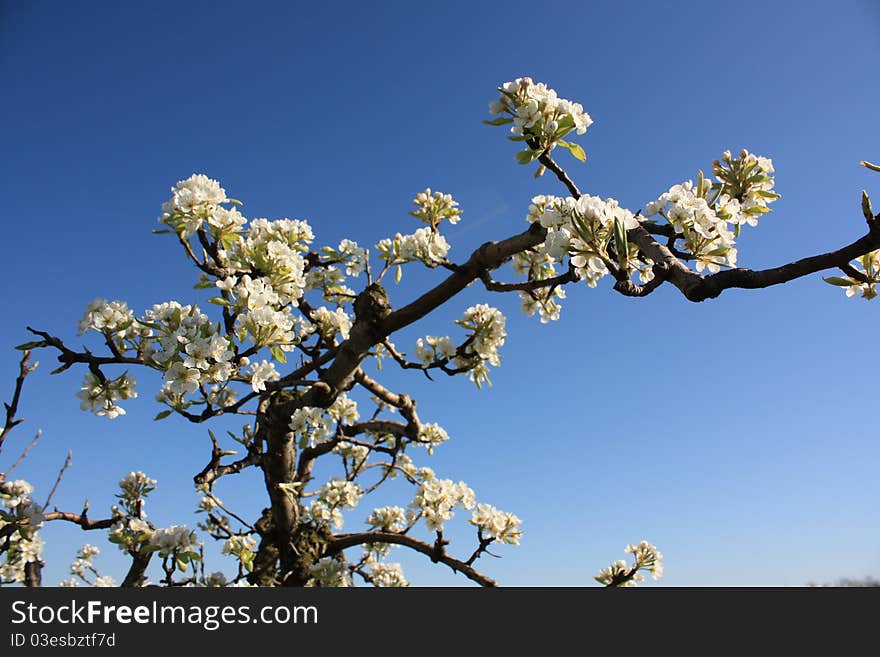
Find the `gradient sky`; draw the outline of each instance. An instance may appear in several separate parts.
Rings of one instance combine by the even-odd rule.
[[[565,192],[549,175],[537,181],[516,160],[504,129],[481,125],[497,84],[527,74],[584,105],[596,123],[578,141],[588,153],[587,164],[559,156],[582,189],[637,209],[674,184],[707,170],[724,149],[746,149],[773,158],[781,198],[756,229],[746,229],[738,243],[741,267],[764,268],[845,245],[865,233],[858,198],[864,188],[880,199],[880,176],[858,166],[860,159],[879,160],[877,64],[880,50],[880,6],[875,2],[749,2],[736,4],[625,2],[263,3],[112,3],[12,2],[0,2],[0,73],[4,275],[0,290],[7,304],[0,327],[0,397],[8,399],[26,324],[51,331],[78,347],[76,323],[92,298],[125,299],[136,312],[170,298],[186,303],[204,298],[174,239],[149,233],[173,183],[198,171],[219,179],[249,217],[307,218],[322,245],[347,237],[366,245],[417,226],[407,214],[413,195],[427,186],[454,194],[464,212],[461,223],[445,230],[458,262],[484,241],[519,233],[532,195]],[[606,278],[597,289],[570,287],[560,321],[546,326],[518,311],[518,299],[472,288],[393,341],[408,350],[419,335],[455,333],[450,321],[475,302],[493,303],[508,315],[508,339],[491,388],[478,391],[464,378],[427,381],[417,372],[382,371],[385,383],[416,396],[423,421],[439,421],[453,438],[425,462],[443,477],[467,480],[481,499],[521,516],[525,534],[520,548],[503,547],[481,564],[486,573],[509,585],[590,585],[597,569],[623,556],[625,544],[647,538],[666,555],[665,585],[793,585],[880,574],[878,389],[876,345],[880,303],[854,300],[813,276],[767,291],[727,291],[718,299],[692,305],[668,285],[643,300],[617,296]],[[157,525],[197,522],[191,478],[208,460],[207,428],[172,419],[155,424],[157,379],[136,371],[140,394],[114,422],[82,413],[75,396],[83,371],[49,377],[53,356],[43,352],[21,407],[26,421],[6,444],[0,466],[8,466],[38,427],[44,437],[15,475],[32,481],[44,496],[69,448],[75,460],[54,502],[75,512],[88,497],[94,518],[107,514],[119,478],[140,468],[160,481],[147,509]],[[98,566],[120,579],[125,565],[116,547],[76,527],[47,527],[45,582],[57,583],[84,541],[103,547]],[[253,473],[219,484],[219,497],[252,516],[263,503],[260,477]],[[414,584],[468,584],[420,558],[397,552]],[[399,306],[444,274],[414,271],[389,292]],[[471,549],[460,511],[451,551],[464,555]]]

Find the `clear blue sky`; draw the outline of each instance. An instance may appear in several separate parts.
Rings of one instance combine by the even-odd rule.
[[[6,305],[0,325],[0,390],[8,398],[26,323],[80,343],[75,327],[89,299],[125,299],[136,312],[166,299],[195,301],[194,275],[171,238],[149,234],[171,185],[197,171],[219,179],[248,216],[308,218],[321,244],[336,244],[343,235],[366,245],[416,226],[407,213],[412,196],[426,186],[454,194],[464,211],[462,222],[446,231],[458,261],[482,242],[520,232],[531,196],[564,191],[548,176],[535,182],[500,129],[481,125],[496,84],[528,74],[583,104],[596,122],[582,138],[588,164],[564,160],[581,188],[636,209],[730,148],[773,157],[782,201],[739,241],[741,265],[759,269],[844,245],[864,233],[858,194],[866,188],[880,201],[880,176],[858,166],[859,159],[879,160],[877,63],[880,55],[880,5],[874,2],[746,2],[735,6],[669,2],[563,2],[545,6],[519,2],[377,3],[121,3],[3,2],[0,6],[3,237],[6,272],[0,287]],[[523,518],[523,544],[481,564],[487,573],[510,585],[589,585],[598,568],[622,556],[625,544],[646,538],[664,551],[667,585],[791,585],[880,574],[876,345],[880,304],[848,299],[815,276],[767,291],[732,291],[696,306],[665,287],[643,301],[619,297],[605,280],[597,289],[571,288],[559,323],[545,326],[520,314],[515,296],[487,298],[507,313],[509,337],[492,388],[478,392],[466,379],[425,381],[419,373],[383,371],[390,386],[413,392],[424,420],[441,422],[453,438],[429,460],[441,476],[467,480],[481,498]],[[127,404],[128,415],[112,422],[78,411],[79,370],[49,378],[52,358],[46,353],[24,396],[25,423],[0,457],[6,466],[37,427],[45,436],[18,474],[47,491],[69,447],[75,461],[55,501],[72,511],[89,497],[95,518],[105,513],[121,475],[142,468],[160,481],[148,512],[156,524],[195,523],[191,476],[208,461],[206,428],[173,419],[154,425],[156,381],[140,374],[140,397]],[[77,547],[87,540],[103,547],[97,563],[119,579],[124,564],[114,545],[71,527],[46,528],[47,583],[62,579]],[[447,333],[462,309],[491,295],[474,287],[394,342],[409,349],[418,335]],[[253,514],[262,503],[259,477],[246,476],[217,490],[234,507]],[[437,566],[401,554],[411,580],[419,584],[466,584]],[[412,274],[391,292],[393,304],[403,304],[442,273]]]

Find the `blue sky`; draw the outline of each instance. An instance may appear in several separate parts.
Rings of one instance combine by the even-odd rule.
[[[860,159],[880,160],[877,126],[880,7],[872,2],[741,3],[732,17],[722,4],[561,1],[548,8],[529,3],[263,3],[254,7],[230,3],[116,3],[4,2],[0,8],[3,226],[7,275],[0,284],[7,307],[0,323],[0,374],[10,392],[25,324],[45,329],[80,345],[75,326],[91,298],[125,299],[136,311],[165,300],[198,301],[194,275],[171,238],[150,234],[171,185],[197,171],[219,179],[249,217],[308,218],[321,245],[347,237],[366,245],[417,226],[407,214],[413,195],[427,186],[454,194],[463,209],[462,222],[446,231],[456,261],[484,242],[520,232],[531,196],[564,191],[548,176],[537,181],[515,161],[503,129],[481,125],[497,84],[527,74],[583,104],[596,123],[578,141],[588,153],[587,164],[560,158],[582,189],[636,209],[729,150],[747,149],[773,158],[781,200],[739,243],[740,265],[762,268],[843,246],[864,233],[858,195],[865,188],[880,200],[880,176],[857,166]],[[666,554],[665,585],[790,585],[880,574],[876,353],[877,302],[853,301],[815,276],[765,291],[731,291],[697,306],[666,287],[644,300],[621,298],[608,285],[570,288],[559,323],[543,325],[519,312],[517,299],[472,288],[393,341],[409,349],[419,335],[449,333],[452,320],[474,302],[492,302],[508,315],[508,337],[492,388],[477,391],[466,379],[427,381],[417,373],[382,370],[388,385],[416,396],[423,420],[440,422],[453,438],[427,462],[442,476],[467,481],[483,499],[523,518],[524,542],[481,564],[487,573],[510,585],[590,585],[595,572],[644,537]],[[22,402],[26,421],[0,457],[6,467],[38,426],[44,438],[17,473],[47,491],[68,448],[75,461],[54,501],[70,511],[89,498],[95,518],[111,505],[116,481],[131,469],[143,469],[160,481],[149,510],[156,524],[195,523],[191,476],[205,465],[210,450],[205,428],[173,419],[154,425],[156,381],[141,373],[138,397],[115,422],[78,411],[79,371],[49,377],[52,358],[46,352]],[[115,546],[71,527],[46,528],[47,583],[61,580],[76,548],[87,540],[104,548],[98,564],[119,578],[124,566]],[[247,475],[218,489],[219,496],[250,514],[262,505],[260,477]],[[400,553],[411,579],[416,584],[465,584],[444,570]],[[403,304],[443,274],[411,273],[391,293],[392,304]],[[464,531],[455,531],[461,555],[468,550]]]

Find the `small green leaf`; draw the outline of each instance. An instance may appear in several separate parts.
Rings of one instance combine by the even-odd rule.
[[[171,232],[171,230],[169,229],[153,229],[151,232],[158,235],[161,234],[166,234]]]
[[[586,154],[583,148],[579,144],[570,143],[568,148],[571,154],[578,160],[582,162],[586,162]]]
[[[864,216],[867,222],[874,222],[874,216],[871,202],[869,197],[865,191],[863,190],[861,200],[861,205]]]
[[[395,283],[399,284],[402,278],[402,267],[399,265],[397,265],[395,275]]]
[[[528,148],[516,154],[516,159],[520,164],[525,165],[530,163],[539,157],[542,151]]]
[[[618,262],[621,268],[625,268],[628,258],[628,241],[625,228],[623,223],[620,219],[616,218],[614,222],[614,232],[615,242],[618,258]]]
[[[546,168],[543,164],[539,166],[539,168],[535,171],[534,176],[535,179],[539,178],[544,175],[545,171],[546,173]]]
[[[771,211],[769,207],[763,206],[752,206],[744,210],[745,214],[752,215],[759,215],[767,213]]]
[[[287,363],[286,355],[284,351],[278,347],[271,347],[270,351],[275,359],[281,363]]]
[[[155,416],[154,421],[162,420],[162,419],[166,418],[171,415],[172,411],[173,410],[167,409],[160,412]]]
[[[508,117],[501,117],[491,120],[483,120],[482,122],[487,125],[496,126],[504,125],[506,124],[513,123],[513,119]]]
[[[767,190],[755,190],[754,193],[759,196],[770,199],[776,200],[782,197],[780,194]]]
[[[227,307],[232,305],[230,301],[222,297],[212,297],[214,298],[208,299],[208,303],[214,304]]]
[[[705,193],[703,189],[704,183],[704,176],[702,170],[699,170],[698,174],[697,195],[699,197],[704,197]]]
[[[844,287],[849,287],[858,283],[849,279],[835,276],[824,278],[822,279],[828,284]]]

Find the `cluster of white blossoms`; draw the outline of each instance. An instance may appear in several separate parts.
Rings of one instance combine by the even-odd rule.
[[[202,174],[193,174],[189,179],[179,181],[171,190],[173,197],[163,204],[159,221],[169,226],[184,237],[190,237],[206,223],[216,230],[233,230],[245,223],[235,209],[227,210],[221,204],[237,204],[238,202],[227,197],[225,191],[218,182]]]
[[[136,517],[122,517],[115,522],[110,528],[108,536],[110,542],[116,544],[122,552],[128,552],[149,541],[153,534],[153,529],[145,519]]]
[[[358,421],[360,416],[356,402],[348,397],[345,393],[340,393],[327,410],[327,412],[334,420],[343,424],[351,424]]]
[[[453,341],[447,336],[427,336],[417,340],[414,352],[415,357],[426,366],[439,361],[442,362],[448,361],[456,355],[457,347]]]
[[[70,565],[69,570],[73,577],[60,583],[61,587],[76,587],[79,580],[93,587],[116,587],[118,583],[110,576],[101,576],[96,569],[93,563],[93,559],[100,554],[100,549],[87,543],[77,551],[77,558]],[[88,578],[92,576],[92,581]]]
[[[281,376],[276,370],[274,362],[263,360],[259,362],[250,363],[247,373],[249,377],[249,381],[253,391],[257,392],[266,390],[266,382],[278,380]]]
[[[368,253],[366,249],[360,246],[354,241],[347,239],[342,239],[339,244],[337,250],[327,246],[321,248],[322,253],[329,259],[320,267],[314,268],[309,274],[314,273],[321,277],[321,269],[325,272],[332,272],[331,277],[341,276],[339,270],[329,266],[330,263],[345,265],[345,275],[356,277],[366,269],[368,258]],[[310,284],[307,276],[307,289],[317,286]]]
[[[877,295],[876,285],[880,282],[880,249],[868,253],[851,262],[850,266],[860,274],[859,279],[853,276],[839,277],[829,277],[824,279],[827,283],[843,287],[848,298],[859,296],[867,300],[874,299]]]
[[[398,506],[388,506],[374,509],[365,521],[372,529],[384,531],[399,532],[405,528],[406,524],[406,514],[404,509]]]
[[[432,192],[431,188],[427,188],[422,192],[418,193],[412,202],[418,208],[408,214],[428,224],[435,232],[443,219],[448,220],[450,224],[456,224],[460,219],[461,212],[458,208],[458,204],[451,195],[436,191]]]
[[[337,529],[342,527],[343,523],[342,509],[346,508],[353,509],[357,506],[363,494],[362,488],[354,482],[335,478],[325,484],[318,493],[317,499],[311,503],[310,514],[313,520],[320,523],[332,523]]]
[[[657,199],[647,204],[644,211],[645,216],[650,217],[658,214],[667,220],[684,242],[685,250],[696,258],[696,271],[707,269],[714,274],[722,268],[736,266],[737,254],[735,242],[742,225],[756,226],[761,215],[771,211],[768,205],[781,196],[773,190],[774,182],[772,161],[765,157],[753,155],[744,149],[737,158],[733,158],[729,150],[724,152],[722,160],[713,162],[713,171],[717,179],[714,183],[700,173],[696,184],[690,181],[675,185]]]
[[[557,300],[566,298],[566,292],[562,285],[555,287],[540,288],[532,291],[519,291],[521,310],[531,317],[537,312],[542,323],[559,320],[561,311],[561,306]],[[533,281],[541,281],[555,277],[557,273],[555,266],[556,262],[540,249],[516,253],[511,260],[511,265],[517,274],[525,276],[526,280]]]
[[[149,328],[138,324],[133,313],[124,301],[108,301],[102,298],[97,298],[90,302],[84,315],[78,324],[80,336],[90,329],[110,336],[119,345],[124,340],[133,340],[151,334]]]
[[[492,538],[506,544],[518,544],[522,534],[521,527],[521,520],[514,514],[502,511],[488,504],[478,504],[472,513],[471,524],[479,528],[484,537]]]
[[[406,579],[401,565],[398,563],[389,563],[375,562],[370,565],[370,573],[371,583],[377,587],[408,587],[409,583]]]
[[[420,484],[416,492],[414,499],[409,508],[410,520],[420,517],[425,521],[428,528],[433,531],[442,531],[445,522],[453,517],[455,507],[461,507],[470,511],[476,503],[473,490],[463,482],[455,483],[451,480],[431,479]]]
[[[311,323],[301,317],[292,315],[287,309],[277,310],[266,306],[258,308],[244,310],[239,314],[236,323],[237,338],[242,342],[249,338],[255,346],[260,347],[278,348],[282,351],[290,351],[294,349],[296,344],[300,342],[313,332],[315,328]]]
[[[358,468],[365,464],[371,450],[369,447],[362,445],[356,445],[346,441],[341,441],[334,447],[333,452],[341,457],[350,464]]]
[[[468,370],[470,378],[480,388],[483,382],[492,384],[488,377],[488,365],[500,366],[499,348],[504,345],[506,334],[506,319],[501,311],[486,304],[478,304],[467,309],[459,320],[454,323],[471,332],[458,351],[454,361],[457,367]]]
[[[136,500],[147,495],[155,489],[157,481],[141,471],[132,471],[120,480],[119,485],[124,499]]]
[[[126,552],[137,549],[150,541],[154,533],[153,527],[146,521],[146,514],[143,509],[144,505],[144,499],[156,488],[156,480],[148,476],[141,471],[131,471],[119,481],[120,492],[117,496],[121,505],[113,507],[114,522],[109,531],[109,541],[117,545],[121,551]]]
[[[460,219],[461,211],[457,208],[458,204],[450,195],[432,191],[429,187],[417,195],[412,203],[418,208],[409,214],[428,224],[411,234],[396,233],[394,237],[381,240],[376,246],[380,258],[392,266],[417,261],[432,267],[444,261],[450,249],[449,243],[439,231],[439,225],[444,219],[455,225]],[[399,281],[402,270],[398,267],[397,276]]]
[[[434,423],[425,423],[420,428],[417,444],[424,446],[427,448],[429,454],[433,453],[433,448],[445,442],[449,439],[448,433],[438,424]]]
[[[295,303],[303,294],[306,283],[305,278],[305,261],[302,254],[309,250],[309,245],[314,238],[313,231],[307,222],[301,220],[279,219],[275,220],[261,219],[254,219],[250,223],[246,234],[231,243],[230,248],[220,254],[221,258],[227,260],[230,267],[242,272],[251,272],[264,278],[278,298],[280,305]]]
[[[331,434],[331,428],[325,416],[325,409],[318,407],[303,407],[294,411],[288,426],[292,431],[297,442],[302,447],[313,447],[328,440]]]
[[[25,480],[12,480],[0,482],[0,531],[11,524],[15,526],[11,534],[4,538],[5,559],[0,568],[0,583],[24,582],[26,564],[34,562],[39,562],[42,558],[43,541],[37,533],[43,523],[42,507],[32,498],[33,486]]]
[[[376,246],[380,258],[393,264],[403,264],[408,262],[419,261],[427,265],[434,265],[445,260],[450,248],[449,244],[444,236],[428,227],[423,227],[410,234],[403,235],[397,232],[394,238],[386,238],[380,241]]]
[[[637,246],[629,243],[625,232],[636,227],[638,222],[632,212],[620,206],[616,199],[584,195],[579,198],[540,195],[533,198],[528,210],[527,219],[530,223],[538,223],[548,230],[545,242],[538,247],[538,252],[547,258],[550,265],[561,262],[568,256],[579,279],[585,280],[589,287],[596,287],[600,279],[611,272],[609,266],[615,265],[628,275],[638,272],[640,281],[644,284],[653,278],[653,263],[648,259],[639,259]]]
[[[233,374],[235,370],[233,346],[217,325],[196,306],[182,306],[176,302],[172,301],[155,305],[145,313],[143,322],[157,329],[157,339],[151,343],[145,359],[164,369],[165,388],[170,394],[180,396],[197,391],[202,383],[225,383]]]
[[[245,568],[250,572],[255,556],[255,550],[257,546],[257,542],[252,536],[238,535],[232,535],[224,543],[221,549],[222,554],[233,556],[238,559]]]
[[[338,333],[345,341],[349,338],[352,321],[344,309],[338,308],[332,311],[324,306],[313,310],[310,316],[321,335],[331,341]]]
[[[310,567],[310,573],[312,577],[307,584],[307,586],[316,587],[348,587],[352,586],[351,574],[347,565],[339,560],[332,557],[324,557]]]
[[[534,148],[528,148],[517,155],[518,161],[523,164],[533,161],[544,151],[551,150],[557,145],[568,148],[577,159],[585,160],[585,155],[579,146],[563,141],[563,137],[574,131],[579,135],[584,134],[593,121],[581,104],[559,97],[555,91],[542,83],[535,83],[530,77],[523,77],[499,86],[500,97],[489,104],[489,113],[509,115],[485,123],[492,125],[512,124],[511,131],[517,140],[533,140]]]
[[[76,396],[81,399],[80,409],[94,412],[97,416],[106,416],[109,420],[125,414],[125,410],[115,402],[138,397],[135,389],[136,383],[133,377],[127,372],[114,379],[107,379],[103,381],[90,371],[85,374],[82,385]]]
[[[646,541],[642,541],[636,545],[629,544],[624,551],[633,555],[634,561],[633,566],[628,566],[625,561],[619,560],[600,570],[598,575],[593,579],[606,586],[634,587],[645,578],[640,571],[645,570],[649,571],[655,580],[659,579],[663,573],[662,554],[651,544]]]
[[[149,544],[150,548],[156,551],[161,557],[175,556],[181,565],[190,557],[197,556],[200,544],[195,531],[189,529],[184,525],[173,525],[166,528],[160,528],[155,530],[150,538]]]

